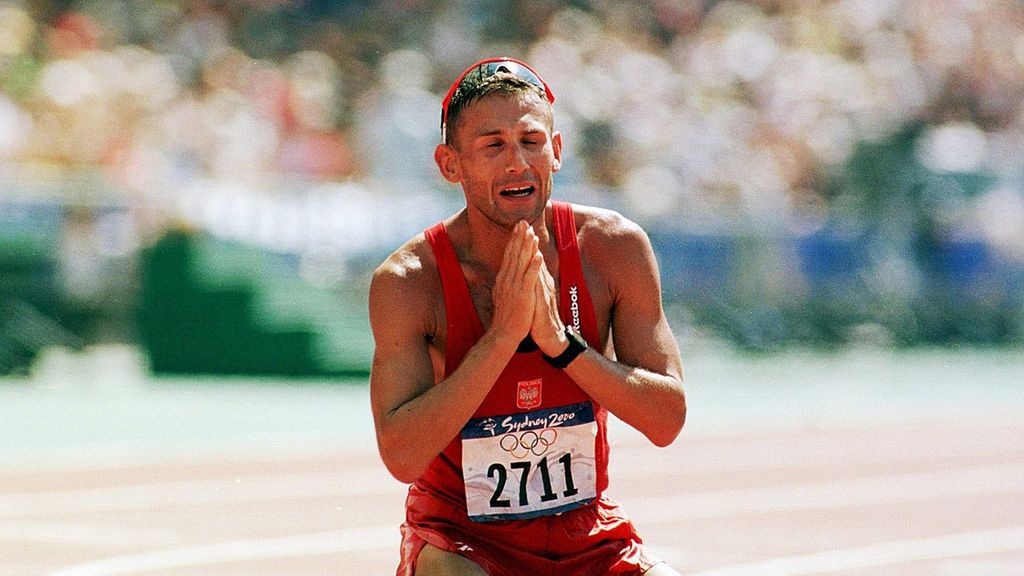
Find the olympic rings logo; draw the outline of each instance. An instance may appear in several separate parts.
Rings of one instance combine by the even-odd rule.
[[[543,456],[557,439],[558,434],[556,430],[551,428],[546,428],[539,431],[529,430],[519,434],[509,433],[503,436],[499,442],[500,447],[511,454],[514,459],[521,460],[527,458],[531,453],[536,456]]]

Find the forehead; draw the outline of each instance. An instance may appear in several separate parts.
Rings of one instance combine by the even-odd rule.
[[[456,135],[473,137],[495,131],[516,130],[533,130],[538,129],[550,132],[552,125],[552,114],[550,105],[538,95],[533,93],[504,94],[496,93],[484,96],[468,104],[462,112],[456,123]]]

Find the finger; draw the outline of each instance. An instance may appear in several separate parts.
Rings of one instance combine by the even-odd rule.
[[[530,259],[535,248],[535,243],[536,237],[533,233],[532,228],[524,221],[520,221],[517,233],[517,240],[518,258],[515,278],[520,278],[530,263]]]
[[[526,266],[524,270],[524,276],[528,277],[532,274],[536,274],[539,268],[543,268],[543,258],[539,249],[539,238],[535,235],[530,230],[531,237],[528,241],[523,253],[526,258]]]
[[[546,302],[547,296],[547,291],[542,276],[544,266],[541,266],[541,270],[538,274],[538,280],[535,285],[535,291],[536,297],[538,302]]]
[[[508,277],[514,278],[518,277],[524,264],[522,262],[522,248],[525,237],[524,231],[525,225],[525,221],[519,221],[513,228],[511,237],[506,245],[505,251],[503,255],[502,263],[499,269],[498,278],[502,277],[503,273]]]
[[[556,293],[556,287],[555,282],[553,276],[547,268],[546,265],[543,270],[543,276],[544,282],[550,294],[554,297]]]
[[[525,222],[520,221],[513,228],[511,236],[507,245],[507,249],[509,253],[513,258],[518,256],[522,249],[523,244],[526,238],[526,227]]]
[[[557,294],[553,279],[550,273],[544,270],[539,282],[543,287],[545,301],[548,307],[553,313],[557,314]]]
[[[527,225],[523,230],[522,254],[524,267],[528,265],[537,248],[539,240],[532,227]]]
[[[511,271],[511,276],[510,281],[522,283],[528,272],[532,264],[532,258],[538,247],[538,240],[535,235],[531,237],[528,233],[525,233],[520,250],[516,257],[515,264]]]
[[[548,290],[553,286],[553,281],[549,270],[546,264],[546,261],[543,260],[543,256],[541,255],[542,262],[543,264],[538,271],[538,280],[542,287]]]
[[[533,248],[530,259],[524,273],[524,280],[528,286],[535,289],[540,286],[540,271],[544,266],[543,257],[538,247],[538,240],[533,241]]]

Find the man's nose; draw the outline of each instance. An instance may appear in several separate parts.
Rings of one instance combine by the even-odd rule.
[[[518,173],[524,171],[528,167],[528,163],[526,159],[525,151],[519,143],[510,145],[507,149],[508,155],[506,165],[506,171],[509,173]]]

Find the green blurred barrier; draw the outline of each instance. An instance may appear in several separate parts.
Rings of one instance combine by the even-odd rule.
[[[49,346],[79,346],[78,339],[59,323],[60,303],[55,248],[52,239],[43,234],[16,233],[12,234],[0,232],[0,374],[27,371],[39,351]]]
[[[261,251],[216,241],[202,235],[173,230],[142,254],[138,323],[140,339],[149,356],[154,373],[187,373],[272,375],[302,377],[367,375],[372,355],[372,343],[366,310],[365,291],[356,287],[325,291],[311,286]]]

